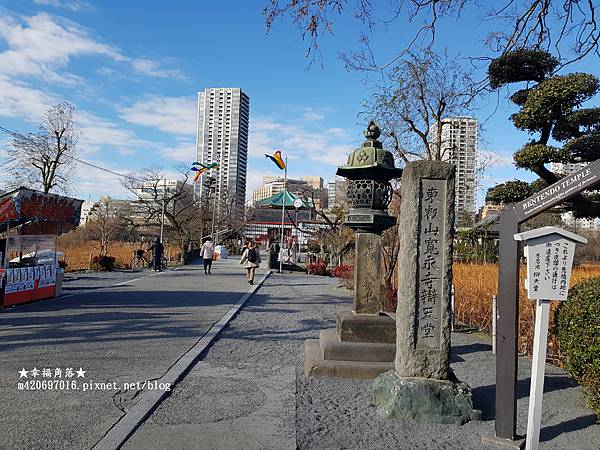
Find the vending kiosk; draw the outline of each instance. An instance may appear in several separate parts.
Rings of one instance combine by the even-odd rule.
[[[74,228],[79,224],[82,200],[20,188],[0,196],[0,277],[1,281],[0,298],[0,308],[54,297],[61,282],[62,278],[56,255],[56,242],[57,236]]]

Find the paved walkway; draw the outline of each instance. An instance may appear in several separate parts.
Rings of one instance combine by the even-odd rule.
[[[61,298],[7,309],[0,312],[0,438],[0,449],[49,448],[91,448],[136,400],[139,390],[135,388],[123,389],[123,383],[142,383],[162,376],[249,288],[237,259],[214,262],[212,276],[205,276],[200,266],[193,265],[174,271],[120,275],[113,280],[98,276],[88,290],[84,281],[70,284],[79,288]],[[18,390],[19,369],[44,368],[83,368],[85,377],[77,379],[79,390]],[[83,382],[116,383],[119,389],[100,389],[100,384],[83,393]],[[118,286],[104,287],[126,282]]]
[[[186,376],[123,446],[127,449],[377,449],[486,449],[480,438],[493,433],[494,361],[487,338],[478,334],[453,334],[452,366],[459,378],[472,385],[476,406],[483,410],[483,420],[459,427],[384,420],[368,405],[371,381],[304,377],[302,370],[303,340],[317,337],[321,329],[334,326],[335,309],[351,307],[350,293],[337,287],[336,279],[295,274],[272,274]],[[138,391],[17,391],[18,371],[23,367],[84,367],[87,381],[128,382],[150,380],[161,376],[248,289],[236,259],[215,264],[213,277],[204,277],[198,265],[137,280],[106,290],[90,290],[67,298],[19,307],[0,313],[0,393],[0,448],[90,448],[137,400]],[[560,370],[548,366],[542,420],[541,449],[599,449],[600,429],[593,414],[585,405],[580,389]],[[521,358],[519,389],[519,432],[525,432],[530,366],[527,358]]]
[[[483,410],[483,420],[462,426],[421,424],[416,422],[390,421],[379,417],[368,404],[371,381],[304,377],[302,370],[302,347],[304,339],[317,337],[320,329],[334,326],[335,309],[351,307],[350,293],[337,288],[337,280],[296,274],[273,274],[251,299],[186,378],[125,444],[124,449],[323,449],[487,449],[480,439],[493,433],[494,359],[487,337],[477,334],[453,333],[452,366],[459,378],[469,383],[473,390],[476,406]],[[595,416],[585,405],[580,389],[560,370],[548,366],[541,438],[541,449],[599,449],[600,425],[596,425]],[[519,389],[519,432],[525,432],[530,363],[526,358],[521,358]]]

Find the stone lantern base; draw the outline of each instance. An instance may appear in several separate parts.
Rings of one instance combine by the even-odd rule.
[[[374,314],[357,314],[348,310],[341,310],[337,312],[336,323],[336,328],[322,330],[318,339],[310,339],[305,341],[304,350],[304,368],[306,376],[328,376],[350,378],[372,379],[381,374],[394,368],[396,330],[395,321],[386,315]]]

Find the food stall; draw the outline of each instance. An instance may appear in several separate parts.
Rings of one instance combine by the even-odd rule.
[[[58,265],[56,247],[56,236],[74,229],[79,223],[83,200],[51,194],[47,194],[26,188],[20,188],[0,196],[0,278],[2,282],[0,292],[0,308],[54,297],[60,291],[62,280],[62,270]]]

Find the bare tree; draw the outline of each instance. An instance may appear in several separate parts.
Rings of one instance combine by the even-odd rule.
[[[344,0],[267,0],[263,12],[268,32],[277,19],[287,17],[296,25],[302,38],[308,40],[307,58],[312,62],[321,61],[320,41],[324,35],[333,33],[335,22],[344,13],[351,13],[362,25],[357,39],[362,46],[358,52],[340,53],[348,68],[358,70],[383,70],[405,57],[416,45],[432,48],[435,42],[437,29],[441,21],[460,21],[462,16],[473,15],[488,23],[496,23],[495,29],[483,37],[491,51],[504,53],[512,50],[530,47],[543,48],[548,50],[552,47],[558,52],[569,53],[564,63],[568,64],[592,54],[599,54],[600,29],[596,16],[596,3],[592,0],[419,0],[389,0],[385,6],[370,0],[356,0],[352,2]],[[375,30],[400,22],[417,26],[414,34],[396,48],[391,56],[385,55],[382,63],[378,62],[370,44]]]
[[[252,216],[252,211],[247,212],[239,206],[237,200],[233,194],[234,190],[223,190],[222,194],[214,206],[217,208],[215,221],[216,227],[216,232],[218,229],[220,236],[215,240],[218,242],[230,237],[241,238],[242,236],[241,229],[248,223]],[[209,209],[207,213],[211,211]]]
[[[365,115],[375,119],[381,128],[383,138],[393,149],[396,157],[405,163],[417,159],[440,160],[444,157],[443,127],[447,124],[445,117],[463,115],[472,109],[478,93],[478,84],[474,81],[471,71],[449,57],[446,53],[439,55],[425,48],[422,52],[416,53],[410,52],[406,58],[386,74],[383,83],[378,86],[371,98],[364,103]]]
[[[193,185],[189,184],[190,178],[190,172],[186,166],[178,166],[177,184],[167,184],[167,176],[161,168],[145,168],[141,176],[137,174],[126,178],[122,182],[123,186],[139,198],[132,205],[132,212],[127,219],[130,227],[146,231],[157,235],[161,226],[163,211],[165,220],[164,233],[169,240],[176,243],[180,251],[181,261],[185,262],[191,244],[199,240],[202,222],[200,203],[200,198],[194,195]]]
[[[85,228],[90,239],[99,252],[99,256],[106,256],[109,254],[110,246],[114,241],[121,237],[126,228],[126,222],[122,219],[123,215],[123,211],[119,211],[117,206],[113,200],[109,197],[103,197],[94,207],[91,221],[87,223]]]
[[[76,168],[76,163],[74,159],[78,134],[76,130],[74,116],[74,105],[64,102],[49,108],[43,115],[39,125],[39,132],[26,135],[11,132],[13,139],[12,145],[8,149],[8,160],[6,166],[12,177],[11,187],[23,186],[40,189],[45,193],[53,191],[69,192],[73,174]]]

